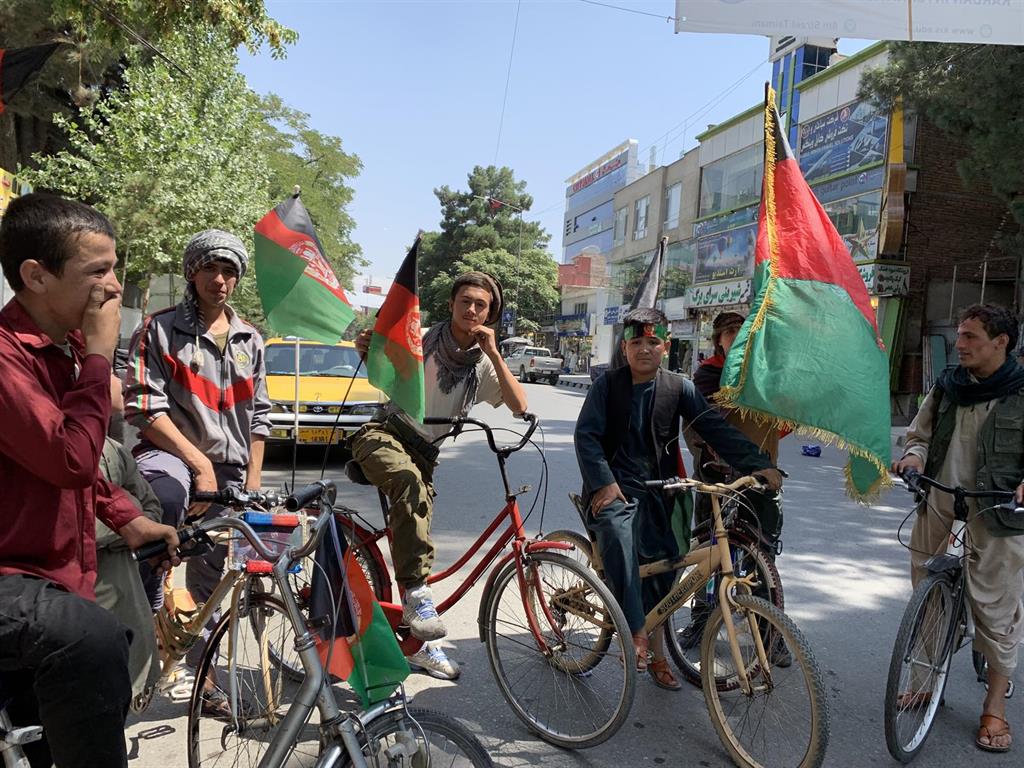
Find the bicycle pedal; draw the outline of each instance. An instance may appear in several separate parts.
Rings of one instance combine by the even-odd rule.
[[[2,743],[12,746],[19,746],[35,742],[41,740],[43,736],[43,727],[39,725],[14,728],[3,733]]]

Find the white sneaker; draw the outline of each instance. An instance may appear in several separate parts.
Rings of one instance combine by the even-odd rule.
[[[432,592],[429,586],[424,584],[406,590],[403,599],[403,622],[410,628],[412,635],[418,639],[425,641],[439,640],[446,636],[446,629],[438,614],[433,601]]]
[[[411,667],[421,670],[434,677],[446,680],[456,680],[460,674],[460,669],[454,661],[450,660],[439,645],[432,643],[424,643],[420,650],[406,658]]]

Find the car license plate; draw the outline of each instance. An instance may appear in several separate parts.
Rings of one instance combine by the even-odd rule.
[[[329,440],[336,444],[341,442],[345,436],[344,432],[341,428],[333,430],[333,440],[331,436],[332,430],[330,427],[305,428],[300,427],[298,431],[298,442],[301,444],[327,444]]]

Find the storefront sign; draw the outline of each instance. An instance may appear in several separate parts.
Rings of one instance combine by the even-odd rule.
[[[757,224],[753,224],[714,235],[698,241],[695,282],[699,283],[725,279],[749,277],[752,273],[757,233]]]
[[[671,323],[671,333],[674,338],[684,338],[693,337],[696,332],[696,322],[693,320],[676,320]]]
[[[584,336],[588,335],[588,314],[579,314],[575,315],[561,315],[556,322],[557,331],[559,336]]]
[[[751,300],[751,279],[695,286],[689,289],[687,296],[689,308],[698,308],[747,303]]]
[[[573,195],[585,188],[617,169],[626,164],[628,157],[628,152],[623,152],[615,158],[605,163],[576,181],[569,187],[569,196]]]
[[[800,125],[799,130],[800,139],[799,164],[805,178],[808,182],[825,177],[852,171],[865,166],[881,162],[884,158],[886,132],[888,119],[886,114],[868,101],[857,101]]]
[[[693,228],[693,237],[698,238],[756,222],[758,217],[759,205],[754,205],[724,215],[716,216],[694,223]]]
[[[603,325],[614,325],[620,321],[620,317],[628,310],[628,306],[614,306],[605,308]]]
[[[702,0],[675,0],[676,32],[747,34],[766,36],[820,36],[883,40],[902,40],[962,43],[1024,45],[1024,26],[1020,23],[1024,10],[1024,0],[874,0]]]
[[[858,263],[857,268],[870,294],[879,295],[905,296],[909,294],[909,281],[910,267],[904,264],[897,264],[881,262]]]
[[[857,174],[853,174],[812,186],[812,191],[820,203],[824,204],[876,190],[880,190],[884,186],[885,174],[884,166],[879,166]]]

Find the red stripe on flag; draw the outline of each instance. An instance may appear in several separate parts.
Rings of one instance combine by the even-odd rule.
[[[404,286],[396,282],[391,286],[386,300],[379,311],[373,331],[405,349],[419,361],[423,361],[422,343],[418,297]]]
[[[777,163],[775,169],[775,186],[776,232],[779,242],[780,256],[777,272],[777,277],[819,281],[834,285],[844,290],[878,335],[875,316],[866,287],[855,266],[844,241],[807,184],[795,159],[788,158]],[[767,238],[765,235],[765,252],[761,247],[761,235],[759,231],[757,254],[758,262],[767,251]]]

